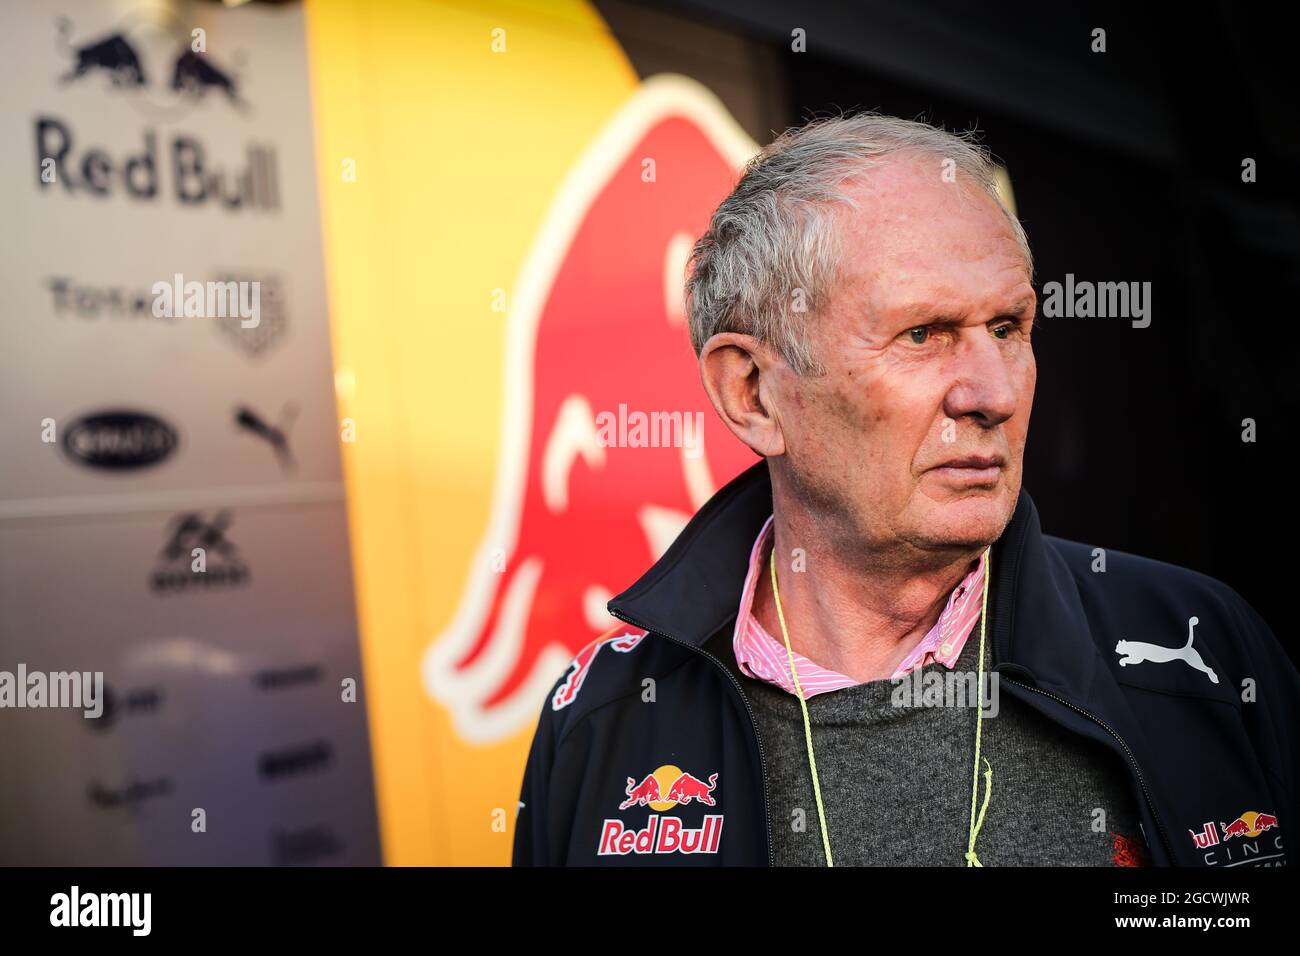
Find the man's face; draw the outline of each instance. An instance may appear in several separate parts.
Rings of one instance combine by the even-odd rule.
[[[797,488],[860,540],[880,549],[905,544],[931,553],[981,547],[998,539],[1013,513],[1021,483],[1023,454],[1036,379],[1030,333],[1036,304],[1028,269],[1008,221],[991,198],[960,177],[957,183],[943,181],[938,159],[898,158],[845,189],[858,207],[840,207],[839,224],[843,255],[838,284],[810,322],[815,354],[827,372],[821,376],[781,375],[778,388],[789,475]]]

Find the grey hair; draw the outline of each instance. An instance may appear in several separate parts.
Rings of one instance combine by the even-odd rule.
[[[822,368],[813,353],[803,320],[825,305],[838,274],[839,242],[833,220],[836,204],[856,205],[839,187],[892,154],[911,152],[951,161],[951,167],[990,195],[1009,220],[1032,277],[1033,261],[1024,229],[998,193],[998,168],[973,133],[955,134],[927,124],[874,113],[819,119],[785,132],[749,161],[736,187],[714,212],[707,232],[695,243],[688,265],[686,308],[692,344],[698,355],[710,337],[723,331],[747,334],[776,349],[799,375],[821,374]]]

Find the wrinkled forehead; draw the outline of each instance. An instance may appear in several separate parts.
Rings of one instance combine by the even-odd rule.
[[[840,206],[836,213],[841,253],[839,264],[840,291],[856,296],[867,296],[879,306],[903,306],[916,299],[930,305],[971,306],[989,299],[1021,299],[1031,293],[1029,268],[1008,218],[999,205],[979,185],[960,173],[945,175],[942,157],[918,156],[891,160],[846,184],[843,191],[852,204]]]

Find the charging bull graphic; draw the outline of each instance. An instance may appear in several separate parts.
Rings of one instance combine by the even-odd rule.
[[[1234,837],[1256,837],[1266,830],[1278,827],[1278,821],[1275,815],[1248,810],[1230,823],[1220,823],[1225,841]]]
[[[625,632],[616,636],[607,636],[593,641],[577,654],[570,663],[563,682],[558,686],[552,698],[552,709],[559,710],[572,704],[579,692],[597,652],[607,644],[616,652],[627,653],[634,649],[645,637],[645,632]]]
[[[71,61],[70,68],[58,78],[65,85],[94,74],[106,75],[112,87],[151,93],[145,110],[161,115],[202,99],[211,91],[221,93],[227,101],[241,111],[249,106],[239,95],[235,77],[217,64],[207,52],[194,50],[191,30],[176,15],[162,8],[143,8],[129,13],[118,28],[109,34],[81,42],[73,41],[73,22],[64,16],[56,20],[57,41],[61,50]],[[152,76],[143,64],[150,59],[156,65],[164,62],[171,69],[161,68]]]
[[[172,72],[171,89],[183,95],[198,99],[203,97],[209,90],[221,92],[236,108],[243,109],[247,106],[238,95],[234,78],[213,64],[208,56],[185,48],[177,58]]]
[[[102,71],[109,76],[113,85],[118,87],[145,86],[146,78],[139,56],[130,41],[120,33],[114,33],[106,37],[72,48],[67,39],[69,28],[66,21],[62,21],[60,34],[75,61],[71,69],[60,78],[65,84],[94,71]]]
[[[513,289],[506,340],[500,455],[489,528],[472,563],[458,612],[446,631],[434,638],[423,660],[426,691],[449,708],[464,739],[488,743],[531,726],[548,691],[578,650],[615,624],[604,605],[662,554],[689,518],[717,488],[753,462],[753,455],[718,422],[700,384],[682,309],[684,268],[694,241],[756,147],[707,89],[684,77],[664,76],[646,80],[585,151],[559,190]]]
[[[620,810],[626,809],[630,807],[659,802],[661,798],[659,783],[653,774],[648,774],[639,782],[633,777],[627,777],[627,799],[618,805]]]
[[[666,801],[685,805],[695,800],[709,806],[714,806],[716,802],[710,794],[716,787],[718,774],[714,773],[710,775],[707,783],[688,773],[683,773],[672,785],[665,799]]]
[[[653,810],[661,812],[696,801],[708,806],[717,806],[712,793],[717,787],[718,773],[711,773],[706,782],[674,765],[665,765],[646,775],[639,781],[633,777],[628,777],[625,792],[628,798],[618,805],[622,811],[635,806],[648,806]]]

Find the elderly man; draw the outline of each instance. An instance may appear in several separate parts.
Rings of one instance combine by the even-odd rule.
[[[514,848],[516,864],[1039,865],[1283,865],[1297,808],[1300,677],[1261,618],[1227,585],[1186,569],[1045,535],[1020,479],[1035,384],[1033,264],[1023,229],[1000,199],[987,153],[967,140],[920,123],[862,114],[817,122],[783,135],[754,159],[695,247],[687,290],[690,324],[705,391],[728,428],[764,460],[715,495],[656,564],[608,606],[625,623],[578,654],[545,703],[526,769]]]

